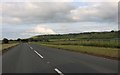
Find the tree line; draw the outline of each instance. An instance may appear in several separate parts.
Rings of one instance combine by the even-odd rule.
[[[25,39],[18,38],[17,40],[11,40],[13,39],[8,40],[7,38],[3,38],[2,43],[3,44],[8,44],[10,42],[14,42],[12,41],[17,42],[36,42],[41,41],[45,41],[49,42],[50,41],[46,38],[39,39],[35,39],[31,38]]]
[[[7,38],[3,38],[2,43],[3,44],[8,44],[8,43],[13,41],[18,42],[28,42],[28,39],[22,39],[18,38],[17,40],[11,40],[13,39],[8,40]]]

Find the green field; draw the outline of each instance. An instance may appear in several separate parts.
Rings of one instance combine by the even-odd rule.
[[[119,35],[118,37],[119,32],[117,31],[115,32],[98,32],[84,33],[71,34],[57,35],[45,35],[35,36],[31,38],[33,40],[38,42],[42,42],[40,41],[50,44],[59,45],[57,44],[62,45],[74,45],[89,46],[101,47],[114,48],[120,48],[119,41],[120,43]]]
[[[81,40],[77,41],[57,41],[45,42],[41,42],[47,44],[60,45],[74,45],[87,46],[101,47],[112,48],[120,48],[120,45],[118,44],[118,40]]]

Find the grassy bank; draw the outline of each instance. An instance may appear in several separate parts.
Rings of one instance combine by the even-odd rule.
[[[38,42],[35,43],[35,42],[32,44],[36,44],[46,46],[57,48],[64,49],[69,51],[73,51],[78,52],[85,53],[93,55],[105,57],[114,59],[118,59],[118,48],[109,48],[99,47],[87,46],[73,45],[66,45],[58,44],[60,45],[56,44],[57,45],[53,44],[48,43],[50,44],[46,43],[42,43]]]
[[[0,52],[5,53],[7,50],[8,52],[8,49],[13,47],[19,44],[20,43],[10,43],[8,44],[2,44],[1,47],[2,47],[0,51]]]
[[[0,56],[2,53],[2,44],[0,42]]]
[[[19,43],[15,43],[11,44],[2,44],[2,50],[9,48],[18,44]]]

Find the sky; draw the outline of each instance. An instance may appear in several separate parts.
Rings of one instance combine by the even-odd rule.
[[[89,0],[80,0],[82,1],[76,0],[60,0],[59,2],[56,0],[51,1],[47,0],[46,1],[41,0],[39,3],[37,0],[35,0],[35,2],[28,0],[30,1],[24,0],[25,1],[19,0],[1,0],[0,7],[0,29],[2,30],[0,36],[1,36],[0,39],[5,38],[11,39],[24,38],[28,38],[37,35],[56,34],[78,33],[87,32],[98,32],[105,31],[118,30],[118,3],[116,0],[102,1],[94,0],[90,2]]]

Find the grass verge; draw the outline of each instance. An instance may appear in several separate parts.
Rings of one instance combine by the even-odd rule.
[[[46,44],[38,43],[34,43],[32,44],[36,44],[44,46],[52,47],[66,50],[71,51],[79,52],[88,54],[102,57],[113,59],[120,60],[118,56],[118,50],[120,49],[116,48],[109,48],[99,47],[87,46],[73,45],[58,45]]]
[[[0,52],[1,53],[3,54],[8,51],[8,49],[12,48],[13,47],[18,45],[20,43],[14,43],[10,44],[1,44],[2,49],[1,47]]]

